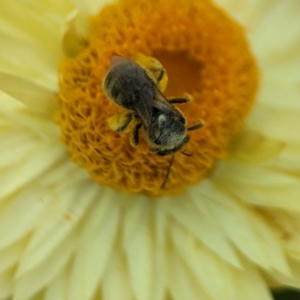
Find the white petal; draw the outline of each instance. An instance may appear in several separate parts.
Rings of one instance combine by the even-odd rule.
[[[79,245],[74,260],[68,285],[68,294],[67,299],[74,300],[87,300],[92,297],[103,277],[104,271],[107,266],[116,242],[119,222],[119,211],[115,201],[117,193],[107,188],[103,188],[96,199],[94,199],[94,204],[89,214],[89,218],[85,221],[83,230],[79,232],[80,238]]]

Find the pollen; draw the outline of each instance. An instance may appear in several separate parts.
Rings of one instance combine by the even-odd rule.
[[[88,172],[93,180],[99,184],[123,191],[129,194],[138,193],[151,197],[168,196],[181,193],[190,185],[198,183],[210,175],[219,160],[226,158],[230,144],[242,125],[254,102],[259,79],[258,69],[248,44],[242,27],[222,10],[209,1],[189,0],[167,0],[163,1],[143,0],[122,0],[115,3],[104,6],[99,13],[90,19],[90,32],[84,48],[76,55],[63,61],[60,68],[60,90],[58,94],[60,109],[55,116],[55,120],[61,129],[63,142],[67,145],[71,159]],[[140,144],[135,147],[131,142],[129,130],[120,133],[113,130],[108,124],[112,117],[125,113],[123,108],[107,97],[103,89],[103,80],[109,68],[112,55],[121,55],[136,61],[137,54],[153,58],[165,68],[169,82],[164,82],[164,95],[168,98],[189,95],[192,102],[173,105],[186,117],[188,128],[202,122],[202,128],[188,132],[189,141],[181,150],[190,156],[185,155],[179,151],[172,156],[161,156],[150,151],[143,125],[140,130]]]

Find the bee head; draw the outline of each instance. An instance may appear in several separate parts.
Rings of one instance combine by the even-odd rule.
[[[150,150],[161,156],[171,155],[175,153],[181,149],[182,149],[184,145],[188,143],[189,139],[189,137],[187,134],[181,141],[181,142],[176,144],[176,146],[167,148],[160,148],[162,147],[155,148],[151,148]]]
[[[188,142],[189,138],[187,134],[186,121],[182,115],[178,114],[172,116],[164,114],[160,114],[157,119],[155,126],[153,126],[154,130],[149,135],[149,140],[151,144],[151,151],[156,152],[157,154],[162,156],[172,154],[178,151]]]

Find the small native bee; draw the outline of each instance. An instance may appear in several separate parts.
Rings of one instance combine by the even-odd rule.
[[[161,156],[171,155],[183,148],[189,140],[188,131],[198,129],[202,127],[201,123],[195,125],[191,127],[187,127],[187,123],[185,118],[180,111],[175,108],[172,104],[190,102],[188,97],[175,98],[167,99],[158,88],[160,82],[164,76],[165,71],[162,66],[157,70],[155,79],[148,71],[133,61],[121,56],[113,56],[111,60],[111,66],[104,80],[104,91],[115,103],[130,111],[125,113],[114,122],[118,125],[111,126],[116,132],[122,132],[126,130],[130,124],[134,124],[132,131],[132,144],[136,147],[139,143],[139,129],[143,127],[148,142],[150,146],[150,151],[156,153]],[[173,161],[173,156],[166,175],[168,177],[171,165]],[[181,152],[186,155],[190,155],[183,152]],[[166,184],[164,182],[162,187]]]

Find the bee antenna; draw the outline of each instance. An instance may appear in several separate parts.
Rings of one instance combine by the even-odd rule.
[[[174,160],[174,155],[172,155],[170,162],[168,166],[167,172],[163,182],[160,188],[163,189],[164,189],[168,179],[170,172],[170,170]]]
[[[202,123],[199,123],[195,125],[188,128],[186,128],[190,131],[196,130],[201,128],[203,125]]]
[[[189,157],[193,155],[191,154],[186,153],[182,151],[181,152],[182,154],[186,156],[190,156]]]

